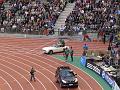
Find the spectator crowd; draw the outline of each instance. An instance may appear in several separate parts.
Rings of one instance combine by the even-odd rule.
[[[106,34],[108,34],[110,30],[111,31],[115,32],[116,30],[116,26],[118,17],[115,13],[116,11],[120,9],[120,2],[116,0],[76,0],[75,6],[73,10],[70,14],[66,19],[65,26],[64,25],[64,30],[61,30],[61,35],[65,35],[66,34],[71,35],[75,35],[79,33],[79,32],[83,30],[87,30],[89,32],[106,32]]]
[[[0,4],[0,32],[15,33],[20,33],[37,34],[47,35],[50,34],[54,34],[54,26],[57,19],[60,14],[64,9],[67,3],[66,0],[51,0],[42,2],[41,0],[2,0]]]
[[[0,0],[0,32],[15,33],[21,33],[36,34],[40,34],[45,35],[54,34],[54,26],[57,19],[60,14],[64,9],[68,1],[74,2],[75,1],[75,6],[73,10],[70,14],[66,19],[65,24],[65,26],[61,26],[60,34],[63,35],[67,34],[68,35],[78,35],[80,31],[87,30],[87,32],[98,32],[98,37],[100,36],[104,36],[104,32],[106,32],[106,34],[109,34],[109,32],[116,32],[116,25],[120,23],[119,21],[120,17],[119,15],[116,15],[117,10],[119,10],[120,8],[120,4],[119,0],[46,0],[47,1],[41,0]]]

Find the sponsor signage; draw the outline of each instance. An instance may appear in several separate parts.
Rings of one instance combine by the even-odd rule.
[[[112,77],[108,75],[107,72],[105,72],[102,68],[98,66],[94,63],[92,62],[88,62],[90,61],[86,59],[84,63],[85,67],[86,67],[94,71],[95,72],[101,77],[111,86],[113,90],[120,90],[120,89],[117,84],[113,78],[110,78]],[[82,59],[84,60],[83,57]],[[86,61],[86,65],[85,63]]]
[[[115,83],[115,87],[114,85],[113,90],[120,90],[120,89],[116,82]]]
[[[87,61],[86,67],[94,71],[98,74],[101,75],[101,69],[96,65],[92,63],[92,64],[88,62]]]
[[[81,56],[80,61],[80,62],[84,67],[86,64],[86,56]]]
[[[102,78],[112,87],[116,86],[115,85],[115,82],[103,69],[102,74]]]
[[[101,68],[94,63],[92,63],[88,61],[87,60],[86,67],[94,71],[95,72],[100,76],[112,87],[116,86],[115,85],[115,81],[106,73],[108,72],[106,72]]]

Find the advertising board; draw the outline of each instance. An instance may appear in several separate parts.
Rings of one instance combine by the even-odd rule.
[[[116,86],[115,85],[115,81],[103,70],[102,71],[102,75],[101,75],[104,80],[112,87]]]
[[[98,74],[99,75],[101,75],[101,68],[95,64],[93,63],[87,62],[86,67],[92,70]]]
[[[108,72],[105,72],[102,68],[98,66],[94,63],[92,63],[87,60],[86,61],[86,67],[93,71],[103,78],[112,88],[115,87],[115,83],[114,79],[111,78],[107,73]]]
[[[80,58],[80,62],[84,67],[86,64],[86,56],[81,56]]]
[[[91,60],[87,60],[86,57],[87,56],[81,56],[80,61],[80,63],[84,66],[88,68],[96,73],[102,78],[110,85],[113,90],[120,90],[119,86],[117,84],[113,78],[106,73],[108,72],[106,72],[99,66],[92,62],[89,61]]]

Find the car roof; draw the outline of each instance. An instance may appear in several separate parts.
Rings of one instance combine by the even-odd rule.
[[[73,71],[72,71],[69,69],[64,69],[60,70],[60,73],[58,73],[62,76],[68,77],[72,76],[73,78],[74,74]]]
[[[59,66],[61,67],[57,67],[61,70],[66,69],[70,69],[71,70],[69,66]]]

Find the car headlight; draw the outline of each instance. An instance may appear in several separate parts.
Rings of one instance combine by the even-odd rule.
[[[75,78],[75,82],[78,82],[78,80],[79,79]]]
[[[46,50],[41,50],[45,53],[46,53]]]
[[[62,80],[63,83],[68,83],[64,80]]]

